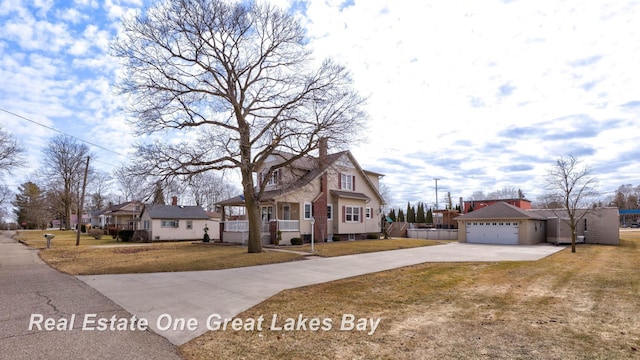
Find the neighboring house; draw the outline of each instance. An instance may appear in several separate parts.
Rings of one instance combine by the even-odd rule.
[[[132,201],[116,205],[112,205],[101,211],[91,212],[91,225],[95,227],[105,228],[108,227],[116,227],[119,229],[135,229],[135,225],[143,207],[143,203],[136,201]]]
[[[524,210],[504,202],[497,202],[460,216],[455,219],[459,223],[458,238],[459,242],[494,244],[513,244],[528,245],[546,242],[555,243],[571,243],[571,233],[564,210],[534,209]],[[577,242],[618,245],[619,241],[618,214],[618,208],[598,208],[589,210],[587,214],[578,222],[577,231]],[[588,210],[580,210],[584,212]]]
[[[148,231],[150,236],[151,241],[201,240],[203,239],[205,226],[211,229],[212,224],[211,219],[204,209],[198,206],[188,206],[149,204],[145,205],[140,216],[140,229]]]
[[[458,221],[458,241],[470,243],[528,245],[540,243],[546,241],[546,218],[529,212],[505,202],[496,202],[492,204],[454,218]]]
[[[381,231],[381,220],[380,211],[384,201],[379,191],[379,179],[384,175],[374,172],[363,170],[349,150],[328,155],[326,142],[322,142],[319,157],[307,156],[297,160],[288,166],[277,169],[269,177],[261,200],[262,230],[262,240],[263,244],[274,243],[280,233],[280,244],[289,244],[292,237],[301,237],[306,242],[310,242],[312,231],[316,242],[330,241],[336,237],[342,240],[365,239],[369,233],[378,235]],[[248,221],[226,221],[222,220],[223,230],[221,234],[223,241],[247,243]],[[292,158],[292,154],[280,152],[270,156],[256,175],[258,181],[264,179],[270,167]],[[244,206],[243,197],[239,196],[219,203],[224,218],[224,207],[233,206]]]

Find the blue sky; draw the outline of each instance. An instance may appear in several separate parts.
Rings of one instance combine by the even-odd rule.
[[[508,187],[521,189],[532,201],[543,192],[544,174],[558,157],[573,154],[592,167],[602,193],[610,196],[621,184],[640,184],[640,25],[640,3],[636,1],[330,1],[277,0],[272,3],[292,10],[307,29],[316,58],[331,57],[351,69],[357,90],[369,98],[367,140],[350,148],[363,168],[386,174],[383,181],[392,196],[388,201],[397,206],[419,201],[435,203],[434,178],[438,178],[439,195],[450,192],[455,199],[481,191],[486,193]],[[118,62],[107,54],[109,43],[117,33],[121,17],[143,7],[142,0],[17,1],[0,0],[0,108],[112,150],[94,148],[96,168],[109,172],[128,157],[134,138],[120,109],[123,103],[110,87],[118,71]],[[40,164],[41,148],[56,132],[0,111],[0,124],[27,147],[29,166],[4,181],[15,187]]]

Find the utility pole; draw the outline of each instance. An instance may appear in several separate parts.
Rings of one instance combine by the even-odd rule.
[[[435,209],[438,210],[438,180],[441,180],[438,178],[434,178],[435,182],[435,195],[436,199],[435,204]]]
[[[87,156],[83,182],[82,191],[79,201],[78,212],[78,220],[76,228],[76,246],[79,246],[80,240],[80,236],[82,220],[83,208],[85,193],[88,174],[90,156]]]

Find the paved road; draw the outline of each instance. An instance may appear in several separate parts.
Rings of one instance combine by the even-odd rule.
[[[505,246],[451,243],[443,245],[328,258],[313,258],[303,261],[222,270],[164,273],[84,276],[77,277],[106,295],[131,313],[148,320],[152,329],[175,344],[180,345],[208,331],[207,325],[215,328],[215,322],[206,320],[215,313],[223,319],[231,318],[283,290],[335,280],[427,262],[462,262],[523,260],[527,261],[540,259],[564,248],[548,245],[520,246]],[[191,330],[184,325],[188,320],[192,322]],[[274,314],[263,314],[266,319],[271,319]],[[172,325],[180,326],[173,331]]]
[[[10,233],[0,233],[0,359],[180,359],[175,347],[168,341],[150,330],[143,331],[119,330],[83,330],[83,321],[86,315],[96,314],[96,318],[106,318],[129,319],[132,315],[106,297],[76,278],[54,270],[40,260],[36,250],[30,249],[10,238]],[[61,329],[65,324],[63,318],[68,320],[65,327],[72,330],[45,330],[45,322],[47,318],[52,318]],[[38,320],[42,314],[42,330],[38,330],[35,325],[29,330],[31,319]],[[76,318],[72,328],[69,321],[74,314]],[[86,329],[92,327],[87,323]]]

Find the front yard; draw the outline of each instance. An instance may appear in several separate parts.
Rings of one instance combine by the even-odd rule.
[[[264,316],[268,324],[274,313],[279,319],[304,317],[309,318],[333,319],[333,328],[329,330],[272,331],[223,331],[209,332],[180,347],[181,354],[188,359],[230,358],[297,359],[303,358],[326,359],[628,359],[640,357],[640,231],[623,231],[620,246],[579,245],[574,255],[567,249],[536,262],[460,263],[425,264],[296,289],[284,291],[238,316],[243,319]],[[339,324],[343,314],[352,314],[359,318],[381,318],[380,325],[371,336],[365,331],[339,331]]]
[[[212,270],[303,260],[305,256],[297,253],[278,251],[266,248],[264,252],[257,254],[248,254],[245,246],[229,246],[194,244],[190,242],[146,243],[141,244],[117,242],[108,235],[98,241],[86,235],[81,236],[80,246],[75,247],[76,233],[72,231],[21,231],[16,238],[28,245],[41,250],[39,254],[42,259],[55,269],[73,275],[87,275]],[[368,240],[315,244],[316,254],[322,256],[336,256],[368,252],[432,245],[443,243],[438,241],[409,239],[395,239],[391,240]],[[279,250],[294,250],[300,252],[310,252],[310,245],[294,247],[280,247]],[[55,235],[51,249],[46,249],[46,240],[42,234],[51,233]]]

